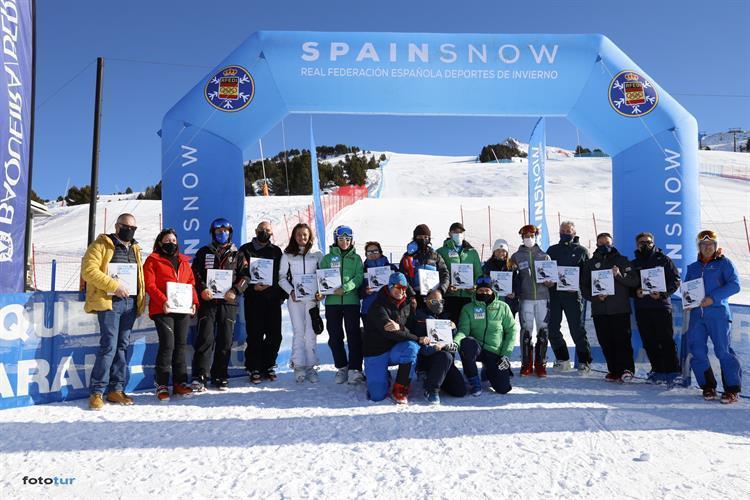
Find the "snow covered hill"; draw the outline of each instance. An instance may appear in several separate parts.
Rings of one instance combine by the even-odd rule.
[[[514,377],[510,394],[502,396],[487,390],[478,398],[454,399],[444,395],[442,407],[427,406],[416,383],[408,406],[367,402],[362,386],[336,385],[325,333],[319,337],[317,349],[323,360],[320,384],[296,384],[287,371],[277,382],[253,386],[245,379],[232,379],[229,393],[210,392],[159,404],[151,390],[135,394],[135,407],[108,406],[99,413],[87,412],[85,400],[0,411],[0,498],[154,498],[577,498],[749,498],[750,407],[746,399],[730,407],[702,400],[695,388],[664,390],[663,386],[608,384],[600,374],[551,373],[547,379]],[[394,258],[400,255],[416,223],[428,223],[439,243],[451,222],[464,218],[468,238],[487,258],[492,240],[501,236],[516,245],[526,203],[526,162],[477,164],[475,157],[450,157],[389,153],[378,198],[369,198],[345,209],[328,225],[351,224],[360,250],[366,240],[377,239]],[[611,164],[608,158],[569,158],[562,149],[548,163],[548,222],[554,229],[558,217],[574,220],[585,245],[598,231],[611,230]],[[745,290],[750,289],[750,255],[744,240],[742,217],[750,214],[748,182],[714,174],[701,176],[703,226],[717,229],[722,245],[741,270]],[[74,269],[85,247],[87,207],[55,208],[55,216],[35,223],[36,253],[69,258]],[[96,228],[105,228],[103,208],[107,206],[107,231],[118,213],[133,212],[138,220],[138,237],[148,250],[160,227],[160,202],[124,200],[101,204]],[[284,234],[285,218],[306,207],[310,197],[247,197],[248,230],[265,218],[274,222],[277,235]],[[699,155],[703,171],[730,163],[748,171],[750,155],[708,151]],[[23,476],[76,478],[70,486],[25,486]],[[284,349],[289,347],[289,325],[285,318]],[[77,274],[72,273],[70,287],[77,287]]]

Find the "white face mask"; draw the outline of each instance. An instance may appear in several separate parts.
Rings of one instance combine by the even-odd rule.
[[[533,238],[523,238],[523,245],[527,247],[528,248],[530,248],[534,246],[535,242]]]

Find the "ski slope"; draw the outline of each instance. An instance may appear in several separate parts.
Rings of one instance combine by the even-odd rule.
[[[317,339],[322,361],[320,384],[295,384],[290,373],[282,373],[278,382],[253,386],[244,379],[233,379],[228,393],[209,392],[158,404],[151,390],[135,394],[135,407],[107,407],[97,414],[86,410],[86,400],[1,411],[0,416],[0,498],[238,498],[577,498],[750,498],[750,406],[745,398],[731,408],[702,400],[695,388],[666,389],[637,382],[626,385],[604,383],[601,374],[551,373],[547,380],[514,377],[512,392],[503,397],[487,389],[479,398],[454,399],[444,395],[442,407],[427,406],[416,385],[407,407],[366,401],[363,387],[335,385],[326,333]],[[445,157],[390,153],[380,199],[367,199],[345,209],[328,225],[351,224],[359,250],[367,240],[377,240],[398,258],[417,223],[427,223],[433,230],[433,242],[440,244],[450,223],[464,215],[468,240],[479,248],[502,236],[515,246],[526,200],[526,160],[503,164],[476,164],[473,157]],[[598,231],[611,230],[611,165],[608,158],[571,158],[562,152],[548,162],[548,213],[550,228],[556,227],[557,214],[575,221],[584,244],[595,235],[591,213],[596,213]],[[703,226],[718,229],[722,245],[741,271],[745,290],[749,290],[750,260],[739,221],[749,213],[748,182],[701,175]],[[85,245],[87,207],[56,208],[54,217],[35,223],[36,250],[79,258]],[[107,206],[109,229],[115,214],[132,211],[138,219],[138,236],[147,250],[159,230],[159,202],[123,200],[100,204],[97,227],[104,226],[103,207]],[[284,215],[307,206],[310,197],[246,198],[249,230],[260,220],[271,219],[278,230]],[[32,486],[21,483],[23,476],[76,478],[72,486]],[[701,151],[701,164],[724,161],[717,155],[728,155],[743,168],[749,168],[750,156]],[[282,349],[289,346],[288,324]]]

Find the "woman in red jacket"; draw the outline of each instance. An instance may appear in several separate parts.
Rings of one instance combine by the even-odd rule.
[[[169,401],[168,384],[171,371],[173,380],[173,395],[184,395],[192,392],[187,380],[187,367],[185,359],[185,349],[190,318],[195,313],[198,302],[194,278],[188,257],[178,252],[177,237],[174,229],[164,229],[159,233],[154,244],[153,252],[146,260],[143,268],[146,291],[149,296],[149,316],[154,321],[159,339],[159,344],[155,369],[156,394],[159,401]]]

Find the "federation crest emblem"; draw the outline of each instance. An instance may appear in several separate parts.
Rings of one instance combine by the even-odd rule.
[[[204,94],[207,100],[214,108],[227,112],[233,112],[242,110],[251,102],[254,96],[255,86],[253,78],[247,70],[240,66],[228,66],[216,72],[213,76],[207,83],[204,89]]]
[[[613,79],[609,88],[609,101],[614,110],[621,115],[629,117],[637,117],[647,114],[655,109],[658,102],[658,94],[651,82],[635,71],[628,70],[618,73]]]
[[[0,262],[8,262],[12,260],[13,254],[13,241],[11,236],[8,232],[0,231]]]

